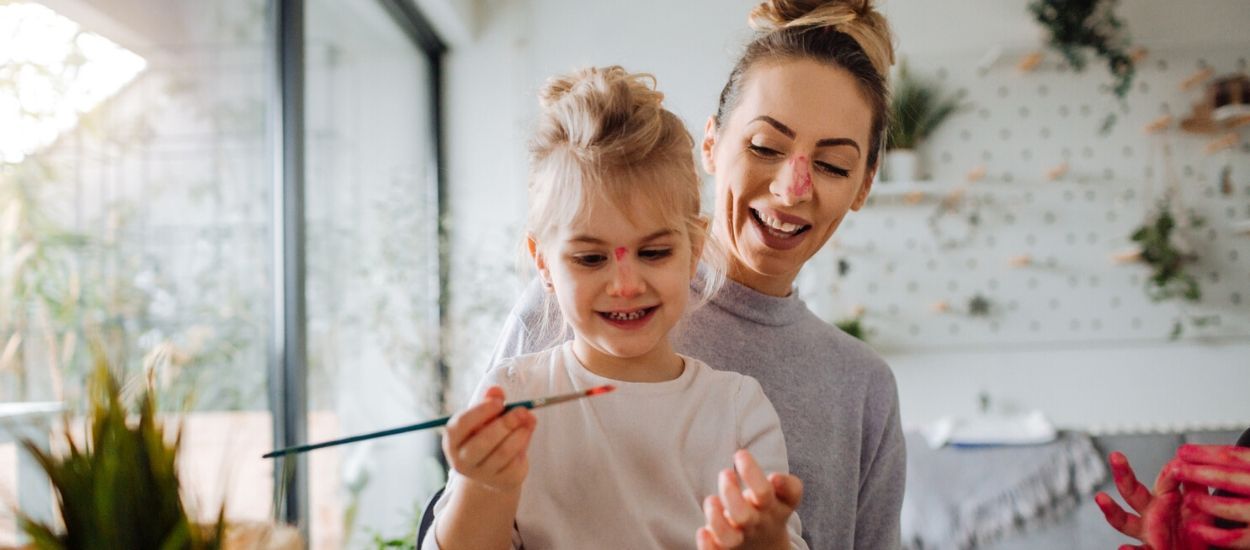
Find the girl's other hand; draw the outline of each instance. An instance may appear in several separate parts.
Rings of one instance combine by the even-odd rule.
[[[536,425],[536,417],[526,408],[520,407],[504,412],[504,391],[498,386],[490,386],[480,400],[467,409],[453,416],[447,425],[443,440],[443,451],[453,469],[466,478],[467,482],[496,491],[515,491],[520,488],[528,472],[527,449]]]
[[[707,522],[696,534],[698,550],[757,549],[790,549],[790,536],[786,524],[802,498],[802,482],[792,475],[775,473],[766,476],[749,452],[740,449],[734,456],[735,469],[727,469],[721,472],[719,479],[720,493],[705,499],[703,508]]]

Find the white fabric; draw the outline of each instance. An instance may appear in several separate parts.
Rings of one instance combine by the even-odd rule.
[[[754,379],[741,374],[713,370],[701,361],[683,356],[686,368],[677,379],[658,383],[635,383],[612,380],[590,373],[577,361],[569,342],[549,350],[508,360],[489,372],[478,388],[478,396],[491,384],[503,386],[508,401],[567,393],[605,384],[617,386],[613,393],[535,410],[538,422],[528,453],[531,468],[524,484],[513,536],[513,548],[695,548],[695,531],[704,524],[702,499],[717,492],[717,472],[732,465],[732,455],[739,449],[748,449],[766,472],[788,472],[785,446],[777,414]],[[798,515],[790,515],[791,548],[808,548],[801,538]],[[459,480],[454,471],[445,494],[435,506],[436,521]],[[427,548],[437,548],[432,527],[425,542]]]

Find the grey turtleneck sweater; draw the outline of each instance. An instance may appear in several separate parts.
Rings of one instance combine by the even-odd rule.
[[[730,280],[708,304],[691,312],[672,334],[676,351],[704,361],[713,368],[741,373],[757,379],[780,417],[791,471],[804,482],[804,495],[798,511],[803,527],[803,537],[811,549],[897,549],[900,544],[900,513],[905,481],[905,452],[895,380],[889,367],[870,347],[816,317],[794,293],[784,298],[769,296]],[[544,349],[565,338],[542,337],[540,326],[558,326],[558,313],[545,304],[543,288],[536,281],[528,287],[508,317],[492,362]]]

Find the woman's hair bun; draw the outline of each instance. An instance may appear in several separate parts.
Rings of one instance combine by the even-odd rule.
[[[854,20],[860,17],[865,17],[875,12],[871,0],[766,0],[758,5],[750,12],[749,21],[752,27],[761,30],[769,30],[786,27],[801,26],[817,26],[834,27]]]
[[[887,21],[883,15],[874,8],[872,0],[766,0],[758,5],[750,12],[749,23],[757,30],[768,32],[784,29],[829,29],[851,36],[861,47],[879,73],[884,76],[894,63],[893,38]]]

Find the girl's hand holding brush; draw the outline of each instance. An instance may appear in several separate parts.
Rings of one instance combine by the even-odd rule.
[[[527,449],[537,421],[535,415],[526,407],[517,407],[505,412],[504,392],[499,386],[490,386],[480,400],[467,409],[453,416],[447,425],[442,444],[444,453],[451,467],[465,478],[466,484],[501,492],[519,491],[528,471]]]

